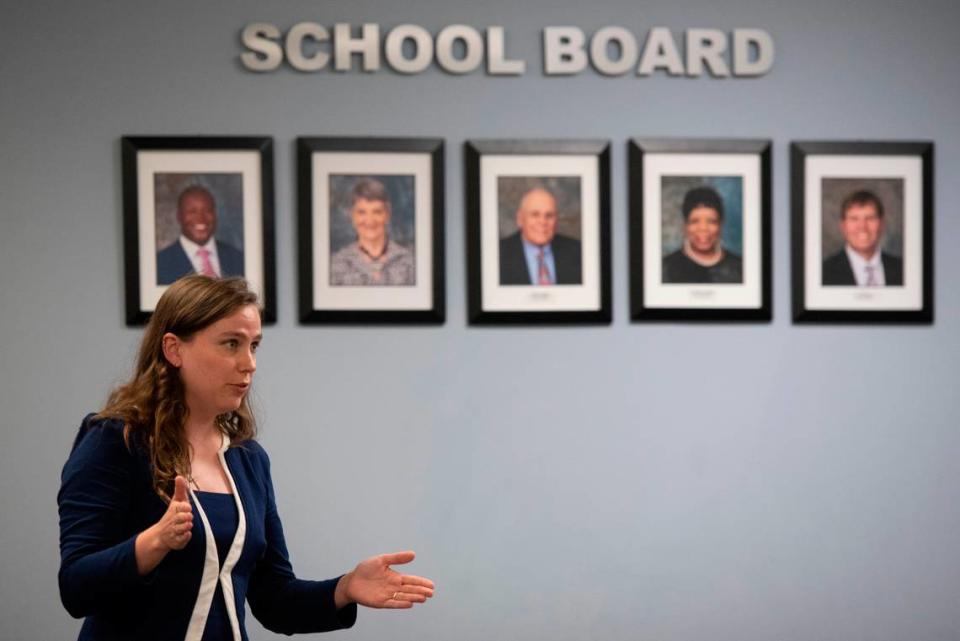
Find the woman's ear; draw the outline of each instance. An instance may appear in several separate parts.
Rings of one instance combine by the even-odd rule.
[[[164,357],[170,365],[176,368],[180,368],[182,364],[181,347],[182,342],[175,334],[167,332],[162,338],[162,345]]]

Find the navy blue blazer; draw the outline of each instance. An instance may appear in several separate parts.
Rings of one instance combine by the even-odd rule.
[[[845,249],[823,261],[822,269],[822,286],[853,286],[857,284],[854,273]],[[881,261],[884,271],[885,286],[903,286],[903,264],[900,258],[881,251]]]
[[[532,284],[525,256],[520,231],[500,240],[500,285],[528,285]],[[569,284],[582,284],[581,267],[581,246],[579,241],[556,233],[550,243],[551,250],[553,254],[556,273],[556,284],[564,285]]]
[[[175,242],[157,253],[157,285],[168,285],[181,277],[194,272],[194,266],[184,250],[178,238]],[[244,276],[244,270],[243,253],[233,246],[216,240],[217,253],[223,277],[234,276]]]
[[[124,441],[121,420],[93,420],[91,414],[83,421],[62,474],[59,496],[61,562],[58,581],[62,602],[72,617],[85,617],[79,640],[185,640],[200,596],[205,564],[209,566],[207,536],[195,502],[192,536],[184,549],[168,553],[159,566],[146,576],[138,575],[134,547],[136,536],[159,520],[167,507],[153,490],[150,464],[145,448],[132,440],[129,448]],[[243,508],[245,535],[239,557],[228,576],[242,640],[248,639],[244,626],[245,602],[249,602],[253,615],[269,630],[285,634],[328,631],[352,626],[357,616],[355,603],[337,611],[333,596],[338,579],[311,581],[297,579],[292,570],[275,501],[268,456],[255,440],[226,448],[223,456]]]

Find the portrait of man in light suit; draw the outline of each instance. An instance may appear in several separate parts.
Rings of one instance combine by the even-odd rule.
[[[176,218],[180,233],[177,240],[157,252],[157,285],[167,285],[190,272],[219,277],[244,275],[243,251],[214,237],[217,227],[217,204],[211,191],[202,185],[190,185],[181,191],[177,199]]]
[[[516,208],[515,219],[517,231],[500,240],[499,253],[500,285],[582,285],[581,244],[579,240],[557,233],[557,226],[559,216],[557,198],[547,188],[538,186],[528,190],[522,196]]]
[[[849,286],[870,287],[903,286],[903,263],[901,258],[883,250],[882,246],[885,230],[884,206],[880,198],[871,191],[862,189],[849,194],[842,202],[838,225],[845,244],[842,250],[824,260],[822,267],[822,285],[827,286]]]

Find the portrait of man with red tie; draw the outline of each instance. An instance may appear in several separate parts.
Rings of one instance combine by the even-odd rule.
[[[157,285],[167,285],[190,272],[214,277],[244,276],[243,251],[227,241],[217,238],[218,222],[218,211],[217,202],[211,189],[201,184],[193,183],[180,190],[176,200],[176,221],[179,231],[177,238],[157,252]],[[239,225],[230,225],[242,234],[242,213]]]
[[[579,239],[566,234],[558,233],[558,227],[579,231],[579,214],[566,213],[558,203],[565,200],[558,197],[555,191],[564,191],[545,184],[534,183],[534,187],[527,188],[519,198],[512,222],[516,225],[516,230],[501,238],[499,250],[500,285],[529,285],[542,286],[582,284],[581,244]],[[571,177],[552,178],[552,181],[576,181],[576,185],[564,190],[576,192],[579,201],[579,179]]]

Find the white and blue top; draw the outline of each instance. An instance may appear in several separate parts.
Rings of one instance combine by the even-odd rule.
[[[135,537],[160,519],[167,507],[154,491],[149,459],[145,447],[132,438],[129,446],[124,442],[122,421],[89,417],[82,424],[63,472],[59,497],[61,562],[59,576],[61,599],[71,615],[85,618],[78,638],[82,641],[108,641],[117,639],[202,641],[207,638],[246,641],[245,602],[265,628],[283,634],[318,632],[351,627],[356,619],[356,605],[335,608],[334,592],[338,578],[315,582],[297,579],[292,570],[275,501],[268,455],[256,441],[223,445],[219,455],[233,493],[212,498],[190,492],[195,515],[192,535],[185,549],[169,552],[160,565],[144,577],[138,574],[135,555]]]

